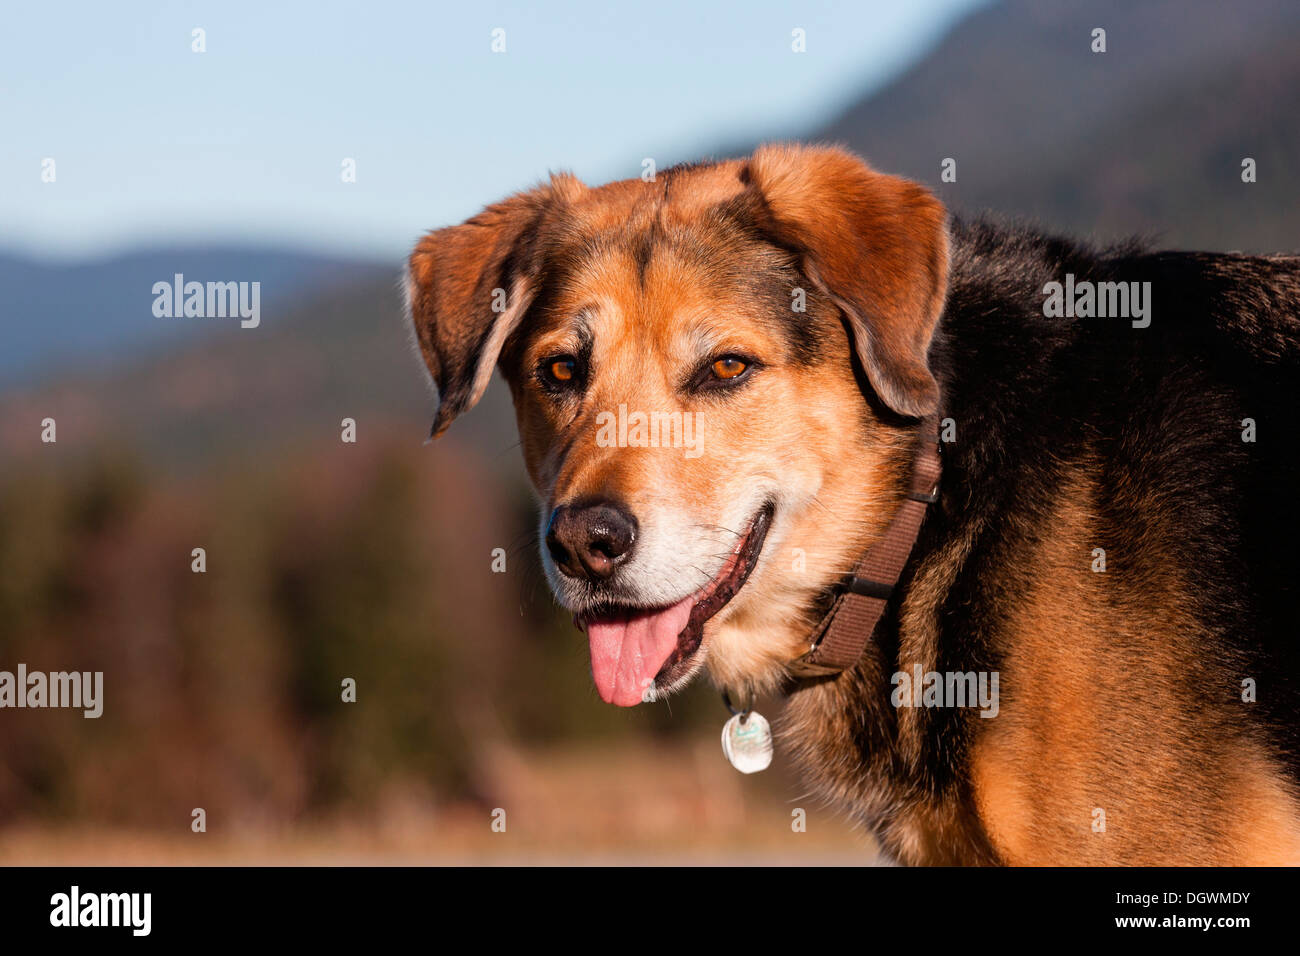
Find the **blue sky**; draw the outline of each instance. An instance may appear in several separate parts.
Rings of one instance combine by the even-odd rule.
[[[647,156],[661,167],[751,138],[793,135],[816,128],[870,86],[880,85],[919,56],[979,0],[912,2],[726,2],[582,0],[546,3],[124,2],[10,3],[0,41],[0,248],[58,259],[102,256],[133,247],[171,242],[257,242],[376,257],[399,256],[422,230],[463,219],[485,204],[565,167],[592,183],[638,175]],[[356,183],[340,182],[343,159],[356,160]],[[792,53],[792,30],[805,29],[807,53]],[[54,158],[56,182],[41,182],[42,160]],[[206,53],[192,53],[192,30],[205,30]],[[506,51],[491,52],[495,28],[504,28]]]

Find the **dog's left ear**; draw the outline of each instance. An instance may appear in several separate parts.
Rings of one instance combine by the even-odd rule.
[[[486,389],[506,339],[519,324],[535,296],[540,262],[537,235],[546,214],[586,190],[584,185],[569,174],[555,174],[550,182],[491,205],[463,224],[433,231],[419,241],[409,259],[406,286],[411,321],[423,356],[439,392],[439,405],[430,436],[438,437],[456,416],[476,404]]]
[[[844,310],[853,328],[855,348],[873,388],[888,407],[903,415],[923,417],[937,410],[940,392],[927,362],[928,349],[947,294],[948,242],[945,207],[918,183],[876,172],[856,157],[838,148],[772,144],[756,151],[741,173],[742,180],[762,195],[767,229],[803,255],[805,273]]]

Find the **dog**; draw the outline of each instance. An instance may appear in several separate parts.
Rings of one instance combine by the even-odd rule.
[[[556,598],[588,633],[594,680],[603,700],[626,707],[679,689],[701,671],[736,700],[784,694],[778,739],[819,794],[874,832],[883,851],[900,864],[1267,864],[1300,862],[1300,637],[1296,630],[1300,574],[1300,454],[1294,418],[1300,393],[1300,258],[1150,251],[1137,242],[1100,250],[1024,227],[955,219],[922,185],[881,173],[836,146],[771,144],[742,159],[678,166],[654,176],[590,188],[566,173],[422,238],[408,259],[409,319],[439,396],[434,437],[479,400],[498,366],[512,390],[524,462],[541,501],[542,562]],[[864,589],[877,604],[867,624],[839,629],[853,649],[844,661],[814,667],[817,635],[884,539],[900,556],[891,581]],[[935,434],[941,471],[934,495],[914,494],[917,464]],[[998,691],[989,707],[950,701],[953,673]],[[916,512],[911,532],[896,531],[904,507]]]

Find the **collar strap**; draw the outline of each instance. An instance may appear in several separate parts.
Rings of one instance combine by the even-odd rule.
[[[937,415],[922,420],[910,489],[884,534],[863,556],[854,570],[841,584],[837,598],[811,634],[809,651],[787,665],[795,677],[815,677],[835,675],[856,663],[872,636],[916,543],[928,506],[938,501],[941,464]]]

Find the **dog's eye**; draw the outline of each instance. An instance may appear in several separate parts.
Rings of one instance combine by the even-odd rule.
[[[733,355],[728,355],[715,360],[711,366],[712,373],[717,379],[724,380],[735,379],[744,373],[749,367],[749,363]]]
[[[714,390],[738,387],[749,379],[754,371],[762,365],[758,360],[735,353],[726,353],[706,362],[698,367],[684,387],[691,392],[702,393]]]
[[[543,383],[552,387],[565,387],[575,383],[579,373],[578,359],[570,355],[561,355],[546,360],[541,364],[540,373]]]

